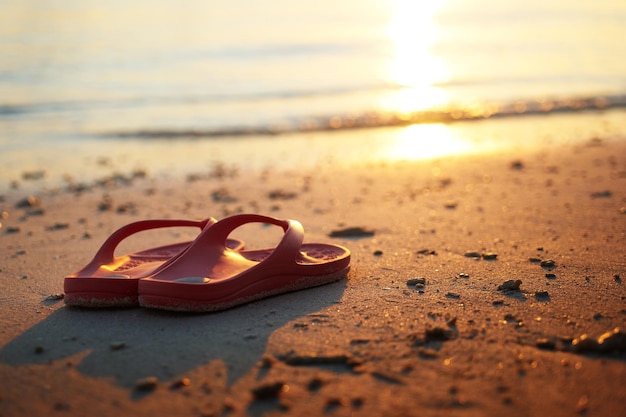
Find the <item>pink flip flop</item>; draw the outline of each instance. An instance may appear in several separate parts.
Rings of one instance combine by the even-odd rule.
[[[210,218],[201,221],[185,220],[148,220],[132,223],[122,227],[112,234],[104,243],[90,262],[80,270],[64,278],[65,303],[71,306],[94,307],[115,307],[138,306],[138,282],[140,278],[154,274],[190,246],[191,242],[177,243],[144,250],[118,257],[114,256],[114,251],[121,241],[133,234],[152,229],[171,227],[197,227],[204,230],[216,223],[215,219]],[[243,242],[229,238],[226,244],[231,250],[239,250],[243,248]]]
[[[254,214],[243,214],[226,218],[203,230],[196,240],[177,258],[154,274],[139,281],[139,300],[140,306],[179,311],[202,312],[220,310],[274,295],[329,283],[345,277],[349,271],[350,251],[346,248],[338,245],[315,243],[303,244],[303,226],[295,220],[282,220]],[[236,228],[247,223],[264,223],[281,227],[285,234],[275,249],[234,251],[226,247],[227,237]]]

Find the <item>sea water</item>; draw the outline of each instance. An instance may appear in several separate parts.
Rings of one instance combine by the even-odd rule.
[[[4,0],[0,4],[0,178],[4,187],[24,170],[41,169],[55,176],[63,170],[88,177],[97,173],[102,156],[113,158],[112,164],[183,170],[219,157],[252,164],[256,155],[319,138],[316,144],[306,143],[310,150],[333,135],[332,145],[362,158],[359,143],[369,140],[385,154],[385,138],[417,131],[422,141],[439,142],[442,154],[455,146],[447,143],[459,122],[515,117],[519,124],[539,125],[558,114],[579,115],[582,124],[600,121],[609,135],[620,136],[626,96],[626,3],[620,0],[510,0],[442,0],[438,1],[398,0],[341,1],[327,0],[191,0],[183,2],[170,0],[47,0]],[[382,127],[397,127],[393,135],[373,133]],[[429,155],[424,146],[413,149],[416,157]],[[337,133],[359,129],[359,135]]]

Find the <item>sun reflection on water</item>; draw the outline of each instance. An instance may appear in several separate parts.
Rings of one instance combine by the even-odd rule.
[[[412,0],[395,0],[394,5],[395,10],[394,17],[388,26],[388,34],[393,46],[393,58],[389,64],[389,80],[400,87],[385,98],[382,104],[387,109],[394,112],[408,115],[414,112],[442,107],[449,102],[450,98],[447,93],[440,85],[449,79],[450,73],[447,63],[433,52],[433,47],[441,35],[436,18],[447,1],[435,0],[428,2],[419,2]],[[393,145],[389,148],[388,157],[395,160],[405,159],[429,159],[447,155],[471,152],[472,147],[471,143],[459,136],[449,126],[442,124],[415,124],[400,130]]]
[[[406,127],[400,130],[393,144],[389,149],[387,157],[392,160],[407,160],[430,159],[448,155],[467,153],[471,152],[473,147],[471,142],[466,138],[461,137],[457,131],[448,126],[441,124],[417,124]]]
[[[433,45],[439,35],[435,17],[438,11],[442,8],[444,1],[438,0],[427,2],[419,2],[412,0],[395,0],[394,5],[395,10],[394,17],[388,28],[388,35],[393,45],[393,57],[389,67],[389,76],[391,81],[399,86],[399,89],[383,100],[383,106],[388,109],[401,112],[409,112],[431,108],[446,102],[448,98],[446,92],[436,85],[449,78],[449,71],[444,61],[432,53]]]

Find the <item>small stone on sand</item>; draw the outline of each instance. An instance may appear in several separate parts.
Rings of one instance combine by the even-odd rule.
[[[112,342],[110,345],[111,350],[119,350],[125,347],[125,342],[121,341],[114,341],[116,342]]]
[[[48,231],[52,231],[68,229],[69,227],[69,223],[62,223],[58,222],[45,228]]]
[[[178,389],[186,387],[190,385],[191,383],[190,379],[186,377],[183,377],[173,382],[171,386],[171,389]]]
[[[612,192],[608,190],[604,190],[606,191],[595,192],[591,194],[591,197],[594,198],[608,198],[612,196]]]
[[[550,299],[549,293],[548,292],[544,290],[539,290],[541,291],[536,291],[535,294],[536,299],[541,301],[545,301]]]
[[[57,294],[52,294],[47,296],[45,299],[47,301],[53,301],[60,300],[64,298],[64,294],[62,293],[55,293]]]
[[[285,385],[283,382],[276,382],[274,383],[269,383],[261,385],[252,389],[252,394],[256,400],[267,400],[277,398],[283,389]]]
[[[41,202],[38,198],[33,196],[30,196],[18,201],[15,205],[16,208],[28,208],[40,206]]]
[[[352,227],[348,228],[342,229],[332,231],[329,235],[329,237],[341,237],[354,238],[369,237],[374,236],[375,232],[371,230],[360,227]]]
[[[507,280],[499,286],[498,285],[498,290],[505,292],[512,291],[518,291],[522,282],[521,280]]]
[[[554,341],[548,338],[541,338],[536,340],[536,345],[539,349],[550,350],[555,350],[556,346]]]
[[[426,281],[427,280],[423,277],[418,277],[420,278],[413,278],[406,281],[406,284],[409,286],[425,285]]]
[[[151,377],[147,377],[137,380],[135,384],[135,389],[139,391],[150,391],[155,390],[159,383],[159,379],[153,376],[149,376]]]

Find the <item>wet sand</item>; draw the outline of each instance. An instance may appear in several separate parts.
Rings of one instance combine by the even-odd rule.
[[[45,192],[29,200],[17,190],[3,196],[1,224],[0,416],[89,415],[293,416],[346,415],[623,416],[626,397],[626,192],[626,142],[589,139],[583,143],[551,148],[407,162],[332,163],[300,170],[277,168],[244,172],[226,167],[208,170],[179,181],[163,181],[140,172],[111,175],[106,181]],[[308,242],[336,242],[352,249],[352,268],[347,280],[263,300],[216,314],[183,314],[144,309],[85,310],[65,307],[62,299],[63,277],[83,266],[110,233],[128,222],[149,218],[221,218],[239,212],[253,212],[302,221]],[[119,250],[138,249],[193,238],[193,230],[138,235]],[[252,247],[271,245],[280,237],[269,228],[251,227],[236,234]],[[340,233],[352,227],[371,233]]]

